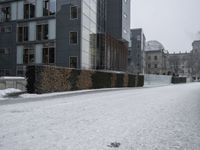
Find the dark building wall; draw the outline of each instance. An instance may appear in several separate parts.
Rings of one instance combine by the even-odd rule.
[[[107,0],[98,0],[97,3],[98,7],[97,8],[97,30],[99,33],[103,33],[106,32],[106,5],[105,5]]]
[[[81,37],[81,0],[74,0],[68,1],[62,0],[58,0],[57,2],[57,6],[56,25],[56,65],[61,66],[69,67],[69,57],[72,56],[78,56],[78,68],[80,68],[80,61]],[[78,32],[78,44],[70,44],[69,41],[69,37],[70,31],[74,31]],[[74,6],[78,6],[78,19],[71,20],[70,17],[70,7],[74,5]]]
[[[112,35],[116,38],[118,39],[122,39],[122,0],[107,0],[106,3],[106,32],[107,32]]]
[[[114,37],[121,40],[130,41],[130,0],[127,0],[126,2],[123,0],[107,0],[106,3],[106,31]]]
[[[6,26],[11,26],[11,32],[5,33],[7,32],[0,32],[0,49],[5,49],[5,48],[9,49],[9,53],[7,54],[0,54],[0,70],[7,70],[8,72],[8,74],[2,74],[3,75],[10,75],[12,76],[16,74],[16,22],[3,22],[5,23],[0,23],[0,29]],[[1,77],[1,74],[0,75]]]

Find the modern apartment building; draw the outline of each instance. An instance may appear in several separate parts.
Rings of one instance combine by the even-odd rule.
[[[130,0],[120,0],[122,3],[116,3],[112,0],[0,0],[0,75],[24,75],[26,66],[32,64],[42,64],[84,69],[97,69],[120,70],[126,70],[127,46],[128,38],[125,36],[123,31],[127,30],[128,32],[130,26],[124,26],[123,20],[126,18],[129,25],[130,25],[130,13],[129,11],[125,17],[123,10],[130,10],[125,7],[130,7]],[[114,35],[115,32],[109,32],[108,27],[112,22],[112,19],[108,18],[108,16],[116,16],[116,14],[108,14],[110,9],[111,10],[115,8],[121,8],[120,14],[117,14],[118,18],[117,24],[120,26],[121,30],[116,30],[119,36]],[[118,62],[119,64],[115,63],[113,62]]]
[[[128,68],[130,72],[137,73],[144,73],[145,65],[145,47],[146,39],[142,29],[140,28],[136,29],[132,29],[131,32],[131,47],[129,47],[128,65]]]

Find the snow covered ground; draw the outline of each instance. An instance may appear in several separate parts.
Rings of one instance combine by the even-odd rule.
[[[0,150],[110,150],[114,149],[125,150],[200,150],[200,83],[193,83],[191,84],[184,84],[150,88],[130,89],[102,92],[96,92],[73,95],[64,95],[57,97],[53,96],[44,100],[44,97],[38,97],[36,101],[29,101],[17,100],[18,103],[6,103],[0,100]]]

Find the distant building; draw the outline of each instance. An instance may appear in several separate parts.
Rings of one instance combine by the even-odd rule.
[[[130,33],[130,0],[25,0],[0,0],[0,76],[5,75],[16,75],[23,76],[25,73],[27,65],[38,64],[52,65],[59,66],[82,69],[91,69],[114,70],[125,71],[127,66],[127,61],[128,45]]]
[[[192,75],[194,79],[200,79],[200,40],[196,41],[195,40],[192,44],[193,50],[192,48],[191,55],[191,69]]]
[[[169,54],[169,66],[170,74],[172,75],[179,76],[190,77],[192,72],[191,71],[191,54],[186,52],[187,53],[183,53],[179,52],[181,53],[173,53]]]
[[[165,49],[164,47],[160,42],[156,41],[149,41],[146,43],[145,54],[145,63],[146,61],[145,69],[145,73],[148,74],[157,74],[164,75],[169,74],[168,63],[168,53]]]
[[[131,47],[129,47],[129,50],[128,55],[129,53],[128,60],[128,70],[129,72],[138,73],[138,74],[140,73],[144,74],[145,64],[145,47],[146,39],[142,29],[140,28],[138,29],[132,29],[131,32]]]

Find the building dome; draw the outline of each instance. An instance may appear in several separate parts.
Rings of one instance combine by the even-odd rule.
[[[163,50],[164,48],[164,46],[159,42],[155,40],[151,41],[146,42],[146,43],[145,51],[152,51]]]

